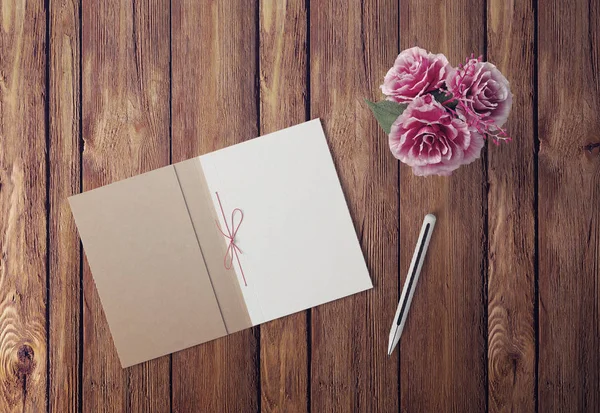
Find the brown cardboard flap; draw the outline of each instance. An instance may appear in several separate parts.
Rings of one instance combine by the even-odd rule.
[[[239,283],[233,270],[227,270],[224,266],[224,256],[226,252],[226,240],[216,227],[217,217],[199,159],[195,158],[174,165],[184,197],[208,271],[225,324],[227,332],[232,333],[252,326]]]
[[[227,331],[184,199],[174,167],[170,166],[71,197],[69,200],[120,359],[124,367],[167,354],[226,335]],[[229,321],[230,304],[221,305]],[[219,293],[221,303],[230,302]],[[183,181],[187,182],[188,173],[182,173]],[[192,211],[198,210],[196,203],[192,203]],[[205,223],[198,223],[195,217],[196,226],[203,227]]]

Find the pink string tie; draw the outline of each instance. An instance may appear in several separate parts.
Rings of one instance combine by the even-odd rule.
[[[233,261],[235,257],[239,267],[245,286],[247,286],[245,275],[242,268],[239,256],[242,252],[235,242],[236,235],[243,221],[244,215],[242,210],[238,208],[234,209],[231,214],[231,226],[228,224],[220,198],[218,192],[215,192],[220,208],[227,232],[224,232],[218,222],[216,222],[218,230],[229,240],[227,249],[224,258],[224,265],[227,270],[233,269]],[[235,225],[235,217],[237,211],[240,216],[239,222]]]

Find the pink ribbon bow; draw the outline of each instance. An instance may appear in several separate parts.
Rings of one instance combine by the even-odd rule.
[[[222,234],[229,240],[228,246],[224,258],[224,267],[229,270],[233,268],[234,255],[237,261],[245,286],[247,286],[246,280],[239,257],[242,252],[240,248],[236,245],[235,240],[236,235],[240,227],[244,217],[243,211],[236,207],[232,212],[231,217],[231,226],[228,224],[218,192],[215,192],[221,211],[227,232],[224,232],[217,221],[217,227]],[[239,212],[240,216],[239,222],[235,226],[235,216],[236,212]]]

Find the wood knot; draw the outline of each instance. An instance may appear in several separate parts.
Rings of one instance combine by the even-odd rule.
[[[18,363],[16,369],[17,374],[21,377],[31,374],[35,367],[34,355],[34,351],[31,346],[25,344],[20,346],[17,353],[18,359]]]
[[[596,158],[600,157],[600,142],[593,142],[584,146],[583,148],[585,152],[588,159]]]

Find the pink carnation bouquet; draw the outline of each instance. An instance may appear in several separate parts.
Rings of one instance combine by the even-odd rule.
[[[495,65],[472,56],[456,68],[452,68],[444,54],[433,54],[419,47],[403,50],[385,77],[381,88],[386,99],[376,103],[367,101],[377,120],[389,137],[389,143],[392,154],[401,161],[412,167],[413,173],[418,176],[439,175],[447,176],[462,165],[469,164],[480,156],[486,137],[490,137],[495,143],[511,141],[503,127],[508,117],[512,104],[512,94],[507,80]]]

